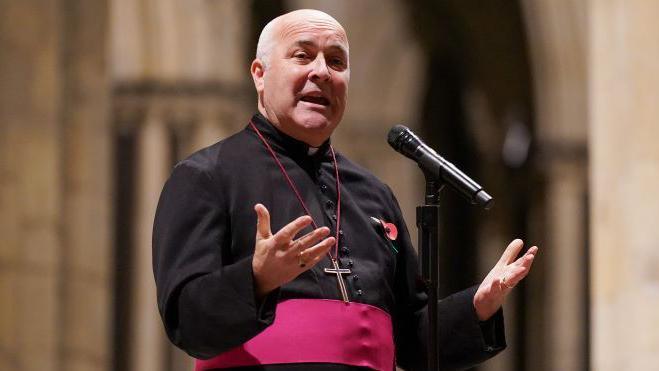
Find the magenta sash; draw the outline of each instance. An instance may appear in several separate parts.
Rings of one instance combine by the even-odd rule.
[[[373,306],[359,303],[320,299],[293,299],[278,303],[274,322],[258,335],[243,344],[209,360],[195,360],[195,371],[270,364],[309,363],[336,363],[389,371],[394,370],[394,344],[391,317],[383,310]]]

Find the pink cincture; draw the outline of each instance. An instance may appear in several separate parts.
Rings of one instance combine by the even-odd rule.
[[[346,303],[336,300],[314,299],[291,299],[277,304],[275,322],[259,334],[245,343],[209,360],[196,360],[195,371],[268,364],[307,363],[336,363],[389,371],[394,370],[394,346],[391,317],[383,310],[373,306],[354,302]]]

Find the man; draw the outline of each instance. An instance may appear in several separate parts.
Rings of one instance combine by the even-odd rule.
[[[170,341],[198,359],[195,369],[316,370],[393,369],[395,363],[409,370],[425,370],[425,331],[427,297],[418,279],[417,260],[397,203],[389,188],[366,171],[334,151],[329,141],[345,110],[350,73],[348,37],[339,23],[327,14],[313,10],[297,10],[274,19],[262,30],[251,72],[258,96],[258,112],[241,132],[200,151],[179,163],[166,183],[159,202],[154,227],[154,266],[160,312]],[[528,272],[537,249],[533,247],[515,261],[523,242],[514,240],[481,285],[456,294],[439,302],[441,367],[448,368],[467,367],[493,356],[505,347],[501,306],[506,295]]]

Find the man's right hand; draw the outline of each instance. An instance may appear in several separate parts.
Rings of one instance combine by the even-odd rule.
[[[271,231],[269,212],[263,204],[256,204],[254,208],[257,214],[257,226],[255,248],[252,264],[257,294],[260,298],[284,284],[291,281],[306,270],[310,269],[324,257],[335,243],[335,237],[327,237],[330,231],[328,227],[321,227],[295,240],[295,236],[303,229],[312,223],[312,218],[308,216],[303,216],[296,219],[282,228],[273,235]]]

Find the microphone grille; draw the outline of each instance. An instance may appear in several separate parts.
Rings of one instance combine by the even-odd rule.
[[[400,139],[406,131],[410,131],[409,130],[406,126],[402,125],[398,124],[400,125],[396,125],[392,128],[390,130],[388,134],[388,142],[394,149],[398,150],[401,144]]]

